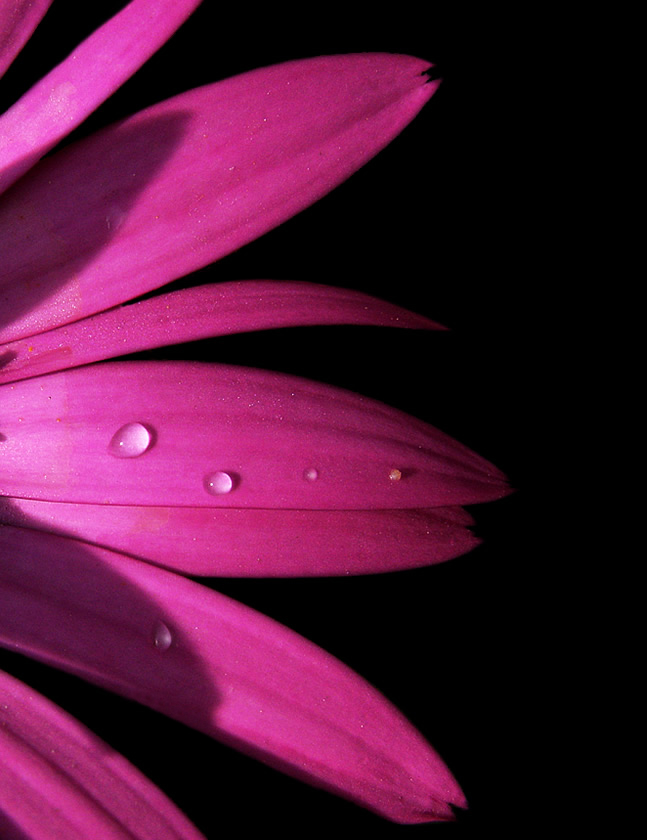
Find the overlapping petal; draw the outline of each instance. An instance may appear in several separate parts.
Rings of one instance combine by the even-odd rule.
[[[357,170],[398,134],[435,92],[437,85],[424,75],[429,63],[405,56],[364,54],[301,60],[258,70],[183,94],[144,111],[42,161],[4,196],[0,208],[0,341],[9,341],[94,314],[206,265],[244,245],[313,203]]]
[[[161,792],[127,761],[65,712],[22,683],[0,671],[0,834],[4,840],[78,840],[206,840],[203,836]]]
[[[154,708],[301,779],[351,799],[395,821],[408,823],[452,819],[452,805],[465,806],[463,794],[440,758],[420,734],[384,697],[332,656],[271,619],[187,579],[123,556],[60,537],[6,526],[0,529],[0,553],[6,561],[0,567],[0,642]]]
[[[468,552],[481,541],[468,529],[473,519],[462,508],[439,508],[422,510],[272,510],[241,508],[216,509],[201,507],[73,504],[13,498],[0,501],[0,522],[68,535],[143,559],[185,574],[225,577],[293,577],[371,574],[415,568],[445,561]]]
[[[126,306],[110,310],[66,326],[0,346],[0,384],[144,350],[221,335],[281,327],[343,324],[391,326],[404,328],[443,329],[441,325],[389,303],[355,291],[304,282],[246,281],[201,286],[159,296]]]
[[[31,35],[51,4],[53,0],[12,0],[0,4],[0,77],[2,77]]]
[[[437,84],[423,75],[430,65],[405,56],[371,54],[318,58],[256,71],[170,99],[39,162],[35,162],[139,66],[197,5],[199,0],[134,0],[0,119],[0,300],[0,383],[0,413],[0,643],[148,705],[310,783],[343,795],[393,820],[406,823],[449,819],[466,800],[450,773],[429,744],[381,695],[332,657],[286,628],[200,585],[134,558],[193,574],[270,575],[354,574],[408,568],[453,557],[477,544],[461,505],[506,495],[505,477],[488,462],[424,423],[362,397],[292,377],[230,367],[179,363],[116,363],[40,375],[120,354],[234,331],[313,323],[374,323],[427,328],[439,326],[352,292],[262,281],[180,292],[120,309],[111,308],[220,258],[294,215],[340,183],[390,141],[434,94]],[[164,798],[115,760],[106,783],[87,762],[96,744],[35,706],[30,713],[47,717],[50,741],[40,736],[43,721],[27,717],[23,694],[12,727],[0,726],[0,758],[12,803],[9,811],[33,822],[7,824],[18,835],[56,830],[64,838],[78,836],[166,837],[143,813],[150,807],[171,825],[175,818]],[[0,72],[12,58],[48,2],[16,3],[0,12]],[[124,821],[119,799],[133,795],[138,803]],[[77,773],[46,759],[50,744]],[[178,836],[198,837],[182,817]],[[48,827],[46,814],[52,802],[62,806]]]
[[[339,510],[416,508],[470,504],[499,498],[507,493],[505,478],[493,465],[433,427],[385,405],[339,389],[295,377],[237,367],[193,363],[117,362],[66,371],[2,386],[0,495],[57,501],[138,505]]]
[[[47,152],[81,123],[159,49],[196,8],[202,0],[132,0],[129,4],[75,49],[71,55],[36,84],[0,118],[0,194],[13,184]]]

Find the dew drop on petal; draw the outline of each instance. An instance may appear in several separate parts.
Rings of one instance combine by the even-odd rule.
[[[216,471],[207,475],[204,480],[205,489],[212,495],[223,495],[229,493],[233,488],[234,484],[234,480],[231,474],[223,471]]]
[[[172,643],[173,639],[171,632],[167,626],[163,622],[159,621],[155,624],[153,631],[153,641],[154,645],[158,650],[163,651],[168,650]]]
[[[152,440],[151,433],[142,423],[134,422],[123,425],[113,436],[108,447],[108,451],[116,457],[123,458],[132,458],[140,456],[150,447]]]
[[[310,467],[305,469],[303,473],[303,478],[308,481],[312,482],[316,480],[319,476],[319,472],[315,467]]]
[[[400,481],[402,477],[402,472],[398,469],[393,468],[389,472],[389,479],[394,482]]]

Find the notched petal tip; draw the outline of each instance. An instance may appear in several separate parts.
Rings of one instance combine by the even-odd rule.
[[[470,531],[471,517],[460,509],[348,511],[225,509],[185,507],[72,504],[6,498],[0,501],[0,523],[27,527],[73,537],[145,560],[184,574],[226,577],[313,577],[361,575],[399,571],[445,562],[472,550],[482,541]]]
[[[381,54],[361,54],[301,60],[255,71],[175,97],[77,143],[42,161],[5,195],[0,212],[0,252],[3,256],[1,339],[3,343],[88,316],[128,300],[226,256],[306,208],[349,177],[390,142],[414,118],[436,89],[420,76],[428,64],[412,57]],[[38,285],[27,282],[38,275]]]
[[[446,765],[426,740],[384,696],[330,654],[276,622],[197,583],[118,554],[60,537],[7,526],[0,528],[0,554],[10,561],[0,565],[0,643],[70,672],[162,712],[302,780],[344,796],[396,822],[409,823],[443,818],[440,802],[461,800],[462,793]]]

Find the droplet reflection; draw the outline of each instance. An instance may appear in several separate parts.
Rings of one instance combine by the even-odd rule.
[[[172,643],[173,639],[171,632],[167,626],[159,620],[155,625],[153,632],[153,641],[156,648],[161,651],[165,651],[168,650]]]
[[[114,456],[120,458],[134,458],[139,456],[148,450],[151,445],[152,437],[148,429],[142,424],[138,422],[134,422],[123,425],[113,436],[108,447],[108,451]]]
[[[232,475],[223,471],[216,471],[207,475],[204,480],[205,489],[212,495],[223,495],[231,492],[234,486],[234,479]]]

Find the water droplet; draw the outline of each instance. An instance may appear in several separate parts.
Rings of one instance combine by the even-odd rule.
[[[402,477],[402,472],[398,469],[394,469],[396,468],[390,470],[389,475],[389,479],[394,482],[400,481]]]
[[[319,476],[319,472],[315,467],[310,467],[305,469],[303,473],[303,478],[308,481],[315,481]]]
[[[159,621],[155,625],[153,631],[153,641],[156,648],[161,651],[165,651],[168,650],[172,643],[173,639],[171,632],[163,622]]]
[[[234,479],[232,475],[223,471],[216,471],[207,475],[204,481],[205,489],[212,495],[223,495],[231,492],[234,486]]]
[[[110,453],[116,457],[123,458],[133,458],[142,455],[150,446],[152,442],[152,436],[149,430],[141,423],[136,422],[123,425],[115,434],[111,440],[108,449]]]

